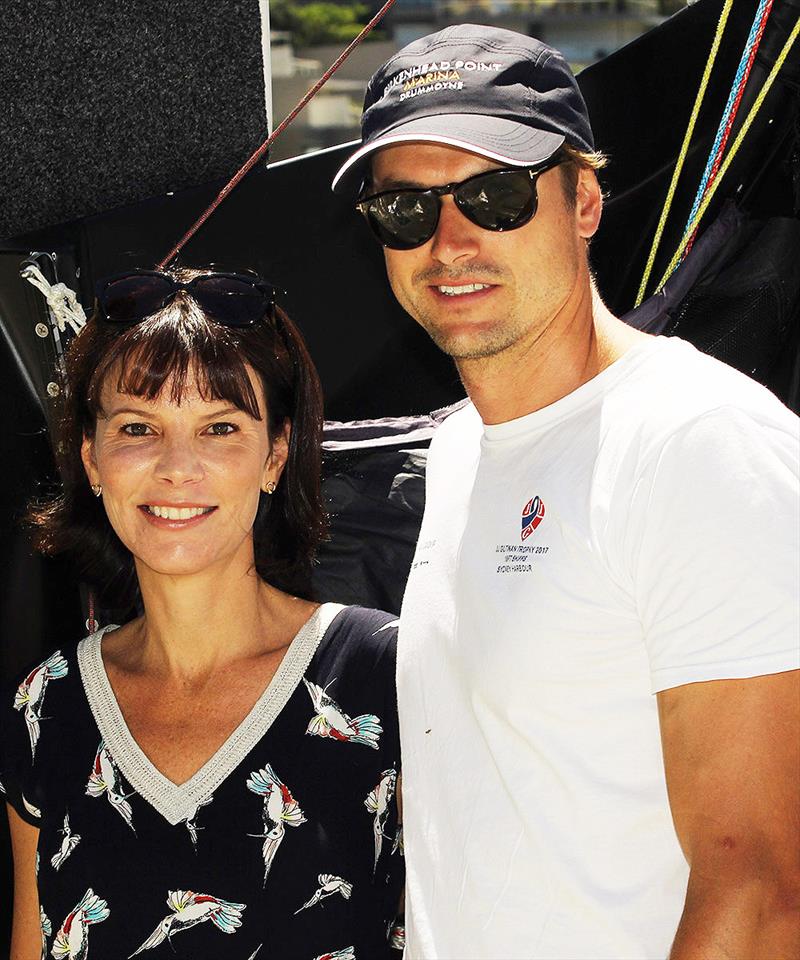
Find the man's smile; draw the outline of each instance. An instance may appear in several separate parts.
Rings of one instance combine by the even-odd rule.
[[[467,282],[429,284],[428,288],[437,300],[447,300],[450,305],[460,302],[464,304],[471,303],[484,299],[498,289],[498,285],[479,281],[469,281]]]
[[[470,284],[452,285],[436,285],[435,289],[447,296],[453,297],[466,295],[489,289],[493,285],[481,283],[468,283]]]

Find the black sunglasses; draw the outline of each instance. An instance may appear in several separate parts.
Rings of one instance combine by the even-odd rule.
[[[497,232],[512,230],[523,226],[533,218],[538,206],[537,179],[541,174],[563,162],[563,158],[557,154],[539,166],[500,169],[478,174],[463,181],[430,188],[400,188],[382,191],[359,201],[356,205],[383,246],[391,249],[406,250],[421,246],[432,238],[438,226],[442,196],[451,194],[460,212],[471,222],[484,229]]]
[[[184,282],[158,271],[136,269],[102,280],[97,284],[96,293],[100,315],[105,321],[116,324],[135,324],[167,306],[180,291],[186,291],[211,320],[229,327],[246,327],[265,319],[273,321],[276,290],[271,284],[255,275],[221,272],[209,272]]]

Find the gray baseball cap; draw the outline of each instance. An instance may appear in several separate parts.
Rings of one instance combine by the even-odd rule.
[[[384,64],[368,82],[362,117],[362,143],[337,172],[331,188],[337,193],[356,195],[363,184],[373,152],[395,143],[420,141],[455,146],[511,166],[533,166],[550,158],[565,142],[582,151],[594,151],[594,141],[586,106],[570,67],[559,52],[536,39],[500,28],[462,23],[413,41]]]

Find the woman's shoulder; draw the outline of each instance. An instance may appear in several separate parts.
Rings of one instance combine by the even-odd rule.
[[[0,683],[0,702],[5,703],[9,700],[9,694],[15,708],[19,710],[28,702],[28,697],[44,696],[47,691],[53,693],[58,690],[63,694],[69,689],[80,687],[81,665],[99,649],[101,638],[109,631],[120,631],[116,624],[110,624],[93,633],[63,642],[43,644],[36,653],[22,661],[22,666]]]
[[[4,683],[0,695],[0,790],[6,794],[6,799],[26,821],[38,827],[43,804],[42,773],[59,753],[63,739],[63,725],[69,726],[76,714],[77,698],[82,690],[77,651],[78,641],[37,653],[14,677]]]
[[[332,634],[340,641],[356,644],[364,648],[379,651],[395,646],[399,623],[399,619],[396,615],[382,610],[355,605],[343,606],[331,622],[328,632]]]
[[[346,623],[352,630],[361,630],[365,632],[392,631],[396,633],[399,617],[395,614],[383,610],[357,605],[336,605],[342,607],[336,619],[343,624]]]
[[[317,658],[339,668],[372,670],[384,668],[393,674],[398,625],[399,621],[396,615],[380,610],[358,606],[343,606],[336,612],[322,638],[317,651]]]
[[[10,677],[5,678],[2,684],[2,699],[4,703],[10,699],[14,708],[20,710],[33,697],[42,697],[50,686],[68,678],[73,679],[79,672],[78,659],[78,650],[91,638],[85,638],[55,645],[48,645],[24,661],[22,667],[18,668]]]
[[[41,751],[39,740],[45,728],[53,734],[65,727],[73,728],[76,717],[83,715],[82,709],[86,704],[84,685],[84,671],[93,651],[99,651],[99,640],[105,630],[80,639],[41,649],[10,677],[6,677],[0,686],[0,752],[7,754],[18,742],[21,748],[29,740],[31,754],[38,755]]]
[[[339,608],[330,624],[304,676],[304,685],[325,723],[339,724],[333,737],[368,745],[378,752],[378,769],[385,769],[387,762],[395,764],[399,755],[396,697],[396,642],[398,622],[396,616],[383,611],[356,606]]]

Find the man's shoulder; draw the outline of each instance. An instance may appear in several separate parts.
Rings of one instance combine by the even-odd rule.
[[[674,338],[659,338],[646,357],[607,399],[608,429],[632,429],[656,445],[665,442],[671,435],[692,429],[699,421],[713,421],[722,428],[729,424],[733,430],[749,429],[781,433],[795,438],[798,431],[798,418],[767,388],[725,363],[703,353],[687,342]]]

